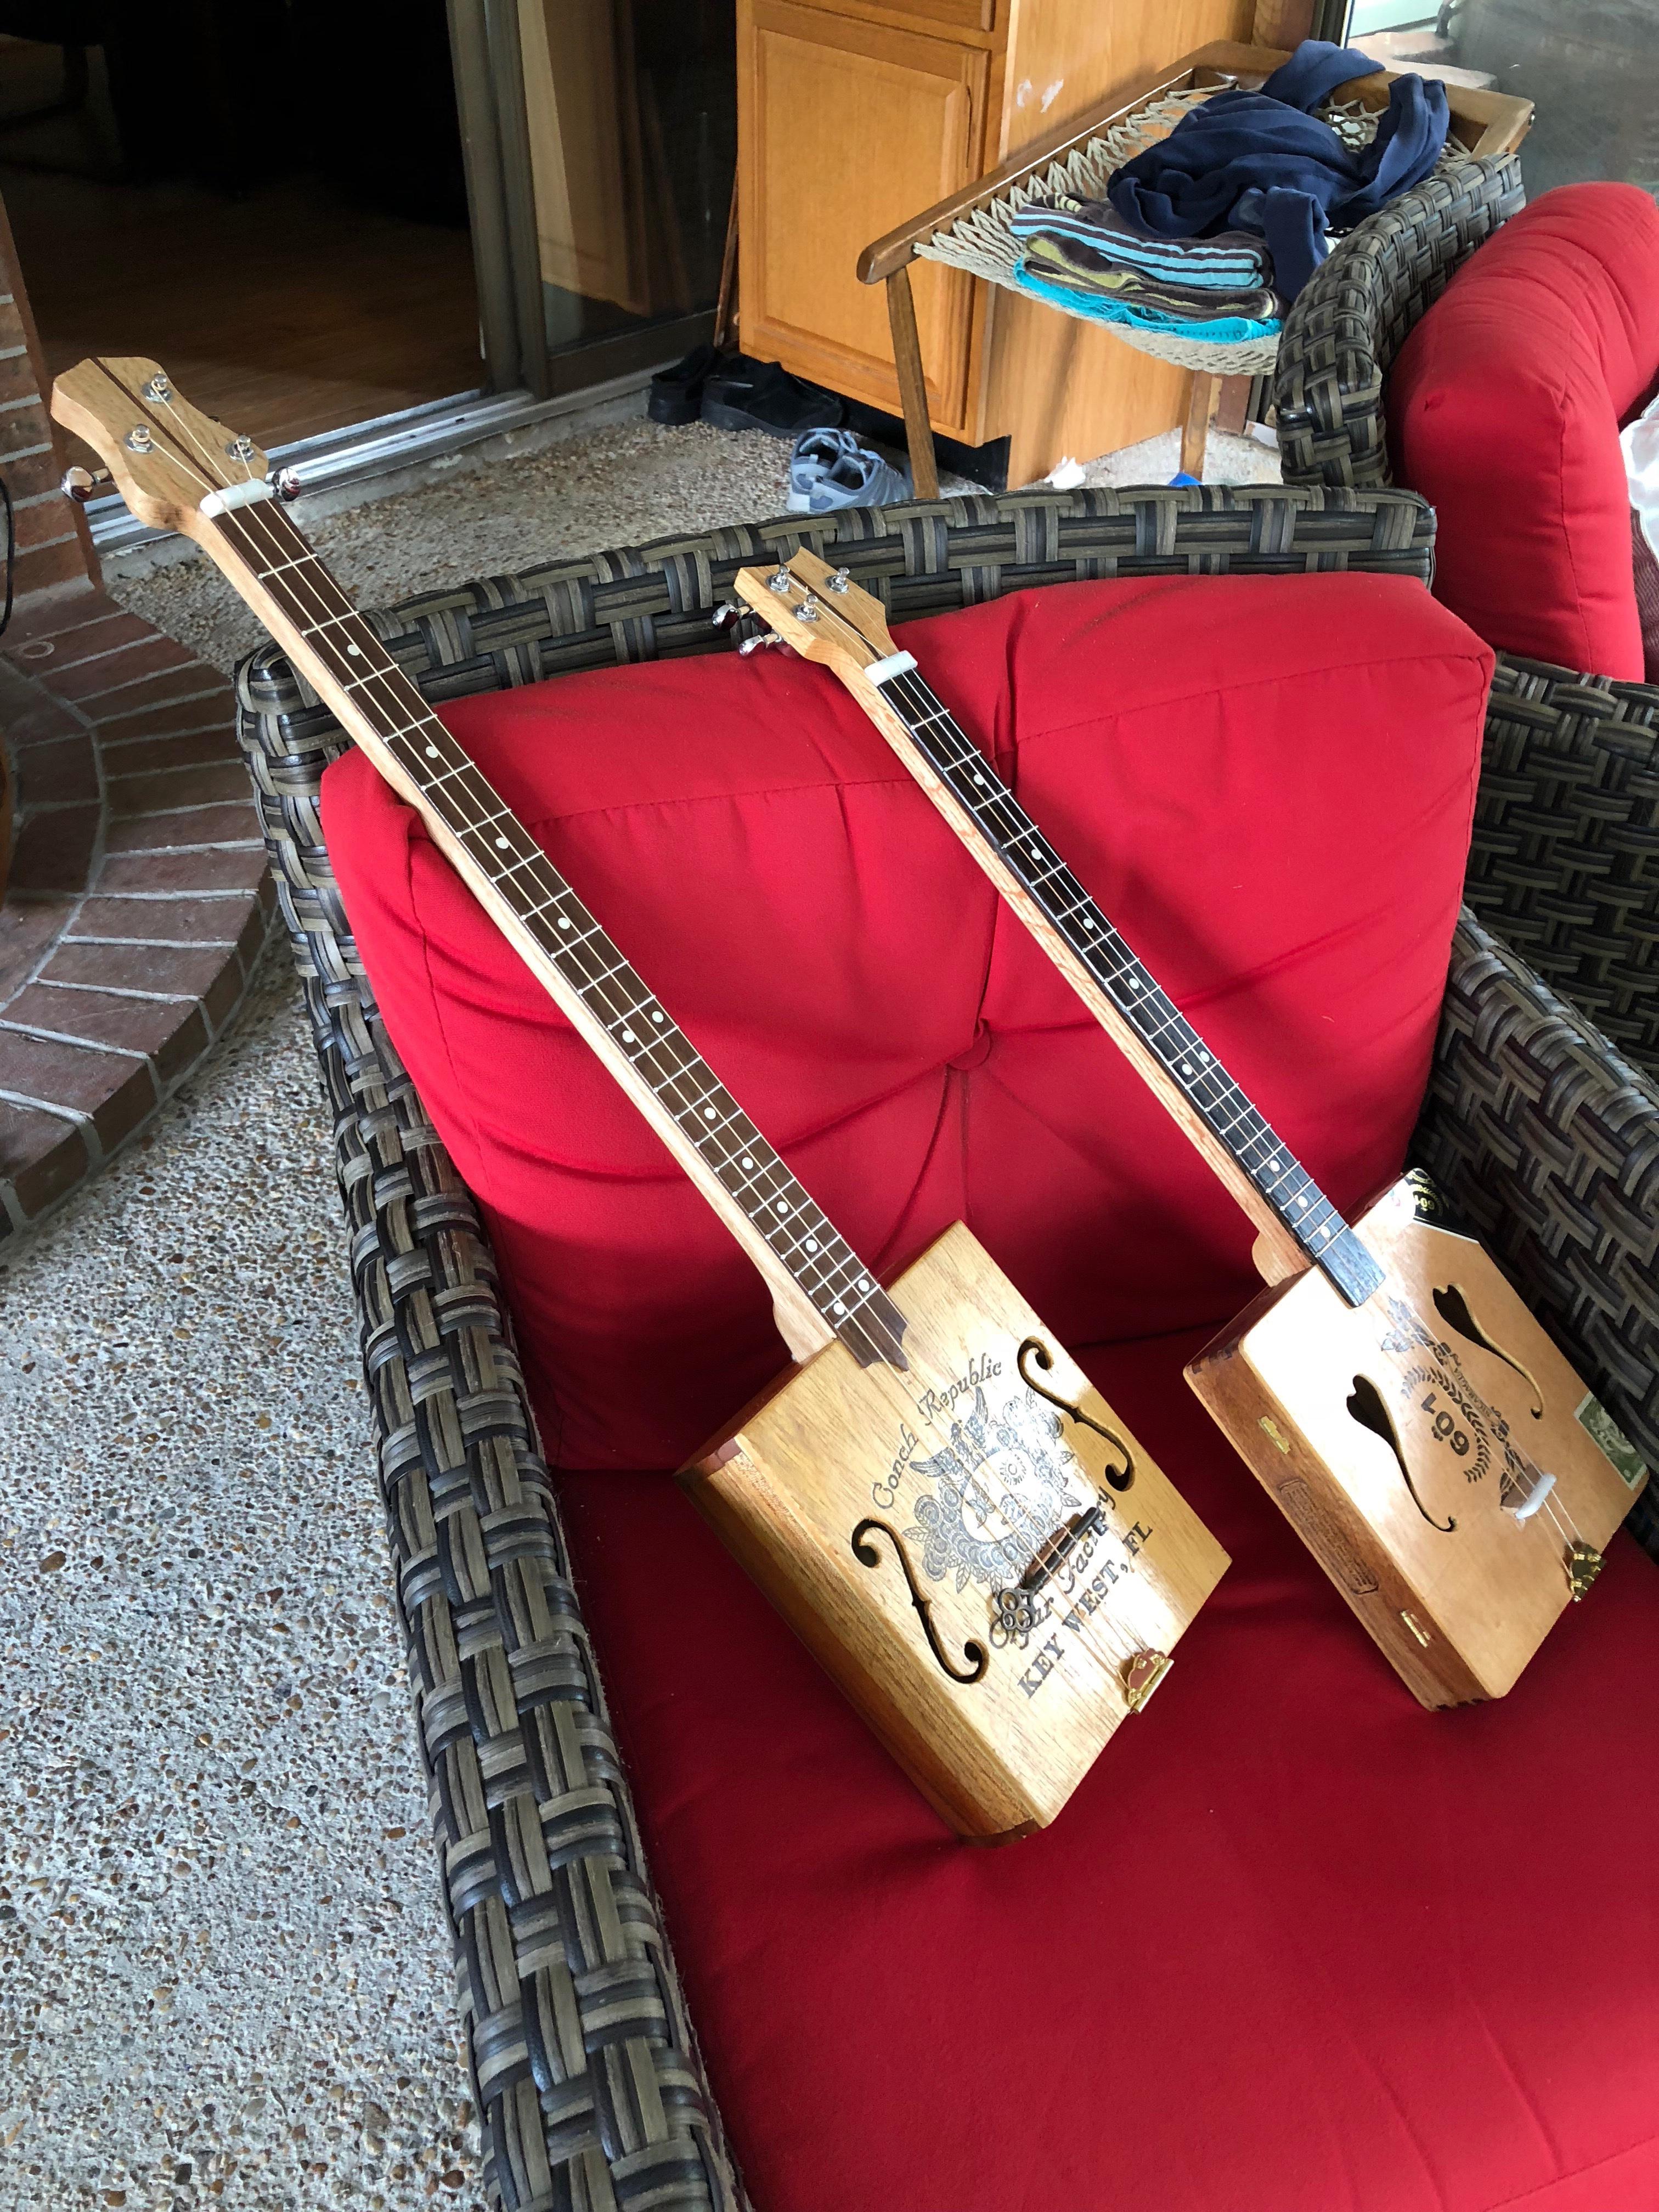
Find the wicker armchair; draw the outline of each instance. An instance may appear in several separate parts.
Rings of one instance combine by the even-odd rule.
[[[1659,1074],[1659,689],[1498,654],[1467,891],[1470,908],[1648,1074]],[[1275,398],[1284,479],[1290,483],[1378,488],[1389,483],[1384,404],[1387,374],[1405,337],[1467,258],[1523,203],[1518,163],[1513,155],[1479,159],[1432,178],[1352,232],[1315,276],[1287,316],[1276,372]]]
[[[654,1897],[483,1228],[378,1018],[358,963],[320,832],[318,784],[343,733],[272,647],[240,672],[240,723],[333,1113],[387,1522],[483,2132],[488,2188],[509,2209],[650,2203],[659,2212],[737,2212],[745,2203],[709,2095]],[[1285,572],[1346,566],[1425,578],[1432,520],[1409,494],[1214,489],[1020,493],[743,527],[573,560],[414,599],[374,618],[388,646],[434,701],[623,661],[716,649],[708,617],[737,567],[808,544],[882,595],[902,619],[1034,586],[1103,575]],[[1659,1451],[1659,1097],[1475,922],[1460,927],[1419,1152],[1452,1201],[1480,1229],[1632,1434]]]

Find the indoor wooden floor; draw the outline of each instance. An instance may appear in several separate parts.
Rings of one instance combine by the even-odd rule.
[[[148,355],[165,365],[180,391],[219,419],[269,447],[479,387],[482,377],[469,234],[364,210],[305,177],[290,178],[235,200],[192,184],[122,185],[82,176],[0,166],[0,184],[51,373],[92,352]]]

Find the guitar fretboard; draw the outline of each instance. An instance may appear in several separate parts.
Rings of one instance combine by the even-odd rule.
[[[345,699],[347,728],[356,723],[389,753],[493,891],[552,964],[826,1322],[862,1364],[903,1365],[903,1317],[876,1279],[785,1164],[539,847],[441,721],[282,508],[264,501],[222,516],[219,526]]]
[[[1359,1305],[1382,1284],[1382,1272],[1358,1237],[1118,932],[996,771],[913,667],[874,678],[884,699],[897,712],[930,769],[968,814],[1003,866],[1035,901],[1144,1046],[1241,1168],[1303,1251],[1323,1270],[1350,1304]]]

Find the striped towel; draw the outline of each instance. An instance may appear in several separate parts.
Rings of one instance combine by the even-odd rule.
[[[1016,264],[1015,276],[1022,289],[1055,305],[1103,323],[1158,332],[1162,335],[1218,343],[1240,343],[1279,337],[1282,327],[1279,318],[1256,319],[1233,313],[1211,314],[1201,319],[1170,313],[1106,294],[1054,283],[1029,269],[1024,258]]]
[[[1163,238],[1132,228],[1107,203],[1059,200],[1029,204],[1013,213],[1011,228],[1024,250],[1040,238],[1061,249],[1079,270],[1096,264],[1132,269],[1187,287],[1243,294],[1273,289],[1273,266],[1262,238],[1238,230],[1203,240]]]
[[[1231,317],[1263,323],[1278,316],[1280,307],[1275,295],[1267,288],[1234,289],[1172,281],[1152,272],[1103,262],[1071,240],[1041,233],[1028,238],[1020,265],[1026,274],[1086,298],[1111,298],[1141,309],[1191,322]]]

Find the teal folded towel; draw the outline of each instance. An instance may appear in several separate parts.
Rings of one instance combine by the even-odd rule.
[[[1187,319],[1097,294],[1054,284],[1029,271],[1023,258],[1016,265],[1015,276],[1022,289],[1087,319],[1166,335],[1227,343],[1278,337],[1283,326],[1278,319],[1261,320],[1237,316]]]

